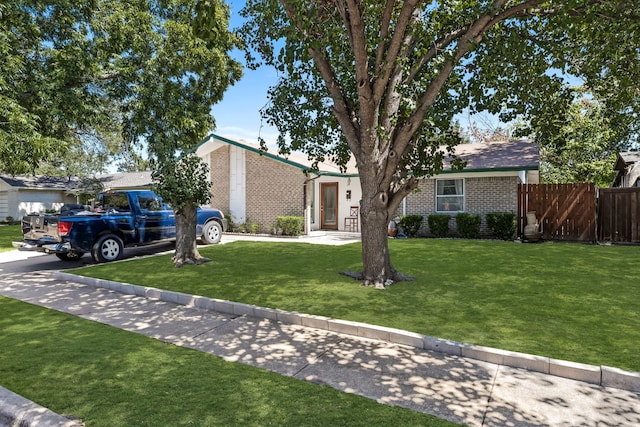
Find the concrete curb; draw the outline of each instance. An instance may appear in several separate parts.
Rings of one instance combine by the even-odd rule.
[[[28,427],[32,426],[79,427],[85,426],[83,423],[65,417],[54,412],[0,386],[0,426],[13,426]]]
[[[195,307],[233,315],[242,315],[273,320],[367,338],[383,340],[389,342],[488,362],[500,365],[528,370],[607,387],[616,388],[634,392],[640,392],[640,372],[632,372],[610,367],[589,365],[539,356],[468,344],[426,336],[402,330],[343,320],[266,308],[245,304],[147,287],[82,276],[57,271],[52,274],[57,279],[74,282],[96,287],[109,289],[121,293],[142,296],[176,304]]]

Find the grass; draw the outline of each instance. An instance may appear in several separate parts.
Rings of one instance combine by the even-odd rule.
[[[378,426],[401,425],[445,427],[455,425],[428,415],[401,408],[384,405],[369,399],[287,377],[249,366],[224,361],[220,358],[196,351],[171,345],[146,337],[4,297],[0,297],[0,365],[1,385],[59,413],[71,414],[82,419],[87,426],[263,426]]]
[[[18,223],[18,225],[0,225],[0,252],[6,251],[13,250],[12,243],[14,241],[22,241],[22,236],[21,227]]]
[[[210,263],[196,267],[174,268],[168,255],[118,264],[105,264],[77,270],[79,274],[269,307],[398,328],[436,337],[590,364],[611,366],[640,372],[640,279],[637,247],[584,245],[580,244],[515,244],[510,242],[466,240],[409,239],[389,241],[393,264],[401,271],[416,278],[415,282],[396,283],[384,291],[364,287],[337,272],[361,270],[360,245],[322,246],[298,243],[237,242],[203,248],[200,253],[214,260]]]

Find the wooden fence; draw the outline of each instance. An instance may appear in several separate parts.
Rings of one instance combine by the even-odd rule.
[[[587,183],[581,184],[518,184],[518,203],[517,222],[518,236],[522,236],[526,220],[526,213],[535,210],[543,240],[580,241],[596,241],[596,188],[594,184]]]
[[[606,189],[599,189],[598,206],[598,240],[619,243],[640,243],[640,188],[608,188]]]

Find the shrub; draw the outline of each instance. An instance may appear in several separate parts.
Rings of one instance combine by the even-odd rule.
[[[232,232],[238,232],[238,226],[235,222],[235,220],[230,211],[228,214],[224,214],[224,215],[228,222],[228,230]]]
[[[289,236],[297,236],[302,234],[303,230],[304,218],[300,216],[277,216],[277,228],[282,230],[282,235]]]
[[[479,234],[480,234],[481,216],[477,214],[467,213],[458,213],[456,216],[456,227],[459,234],[462,238],[473,239],[478,238]]]
[[[432,234],[437,237],[444,237],[448,234],[449,230],[449,222],[451,217],[446,214],[433,214],[429,215],[427,220],[428,222],[429,228]]]
[[[515,234],[516,226],[516,217],[515,213],[509,212],[496,212],[492,213],[487,213],[486,216],[487,226],[495,238],[505,240],[511,240]]]
[[[406,215],[401,218],[400,225],[404,232],[408,237],[415,237],[422,226],[424,219],[422,215]]]

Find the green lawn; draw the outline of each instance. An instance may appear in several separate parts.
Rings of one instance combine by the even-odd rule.
[[[80,274],[281,309],[398,328],[436,337],[585,363],[612,366],[640,372],[640,275],[638,265],[639,247],[571,244],[521,244],[497,241],[408,239],[389,241],[394,265],[401,271],[416,278],[415,282],[396,283],[384,291],[364,287],[337,272],[361,270],[360,245],[324,246],[296,243],[238,242],[204,248],[200,252],[214,261],[197,267],[173,268],[169,255],[121,263],[99,265],[75,271]]]
[[[369,399],[283,376],[260,369],[224,361],[220,358],[196,351],[171,345],[146,337],[0,296],[0,385],[60,413],[76,415],[89,427],[136,426],[380,426],[454,426],[440,419],[406,409],[384,405]]]
[[[12,246],[12,241],[22,241],[21,225],[0,225],[0,252],[6,251],[14,249]]]

